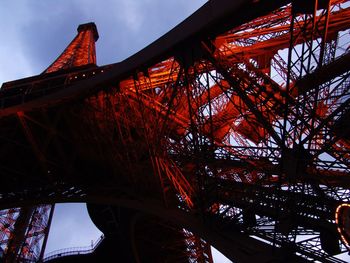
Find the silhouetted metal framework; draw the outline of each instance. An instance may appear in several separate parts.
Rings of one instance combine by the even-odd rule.
[[[333,256],[347,251],[350,233],[348,221],[349,209],[350,105],[349,101],[350,47],[350,0],[287,1],[249,0],[233,1],[210,1],[182,23],[146,48],[120,63],[97,67],[93,42],[99,36],[94,25],[82,25],[78,35],[51,67],[59,70],[52,72],[48,69],[41,75],[3,84],[0,96],[1,183],[0,208],[4,209],[62,202],[85,202],[102,205],[91,214],[95,223],[109,233],[103,242],[113,240],[126,247],[135,262],[143,256],[165,258],[172,248],[182,253],[174,253],[168,262],[212,262],[208,244],[213,245],[229,258],[238,262],[291,262],[313,260],[324,262],[344,262]],[[171,237],[158,252],[153,242],[165,242],[164,235],[156,229],[161,229]],[[87,29],[89,42],[81,44],[79,35]]]
[[[1,236],[0,240],[5,262],[17,262],[38,261],[43,259],[45,249],[52,217],[54,209],[54,205],[42,205],[44,206],[33,207],[14,208],[2,211],[1,218]],[[78,34],[59,57],[42,73],[44,74],[76,67],[90,65],[96,65],[95,42],[98,38],[96,26],[92,22],[78,27]],[[38,149],[32,130],[28,126],[23,112],[19,111],[17,115],[20,125],[27,140],[30,144],[35,155],[42,169],[46,172],[45,158],[40,149]]]

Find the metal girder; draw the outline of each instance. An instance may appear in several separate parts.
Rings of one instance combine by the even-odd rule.
[[[24,112],[21,122],[25,132],[14,133],[27,150],[32,147],[39,159],[56,160],[37,177],[38,167],[15,159],[10,162],[21,166],[28,178],[19,173],[9,181],[0,201],[4,207],[17,204],[32,204],[36,202],[63,202],[82,201],[124,206],[165,218],[192,232],[215,246],[231,259],[243,262],[256,261],[302,261],[306,259],[334,262],[340,261],[331,256],[346,250],[339,243],[333,216],[335,207],[343,202],[349,202],[349,162],[350,158],[348,117],[349,113],[349,60],[347,49],[340,46],[343,40],[341,32],[349,30],[349,2],[345,0],[323,1],[224,1],[210,1],[193,15],[154,43],[122,62],[101,67],[89,66],[47,74],[5,84],[0,96],[1,103],[0,121],[11,124],[11,116],[19,111]],[[44,144],[38,144],[35,135],[39,138],[47,132]],[[9,158],[22,148],[17,146],[8,154]],[[40,185],[31,182],[39,177]],[[37,114],[43,108],[47,114]],[[7,139],[6,146],[14,143]],[[16,180],[24,184],[17,187]],[[313,237],[299,239],[308,235]]]

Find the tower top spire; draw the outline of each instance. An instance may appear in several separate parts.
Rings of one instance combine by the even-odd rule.
[[[95,23],[93,22],[88,22],[90,23],[80,24],[77,29],[78,33],[82,32],[83,31],[91,31],[93,34],[95,42],[98,40],[99,36],[97,28]]]
[[[71,68],[92,64],[96,64],[96,59],[95,42],[98,40],[99,36],[95,23],[92,22],[79,25],[77,29],[78,33],[76,36],[63,52],[43,73],[48,73]]]

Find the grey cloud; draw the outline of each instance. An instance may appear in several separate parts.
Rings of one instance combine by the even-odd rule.
[[[102,234],[94,225],[91,221],[88,215],[85,204],[56,204],[55,212],[50,233],[46,250],[47,253],[56,250],[60,248],[64,248],[84,246],[89,246],[91,240],[95,240]]]
[[[206,1],[201,0],[191,1],[180,0],[176,1],[144,0],[135,1],[125,0],[114,1],[110,0],[99,1],[89,0],[79,0],[65,1],[63,5],[61,1],[50,1],[39,0],[35,1],[24,1],[25,5],[21,6],[18,1],[7,1],[7,7],[11,15],[7,17],[8,24],[16,24],[14,32],[28,63],[37,75],[59,55],[75,35],[77,26],[82,23],[93,21],[97,24],[99,32],[101,36],[97,44],[97,56],[99,65],[112,63],[122,60],[136,52],[162,35],[184,19]]]

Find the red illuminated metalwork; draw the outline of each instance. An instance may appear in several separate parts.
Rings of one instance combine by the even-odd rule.
[[[350,205],[348,204],[341,204],[341,205],[337,207],[335,215],[335,220],[338,227],[338,231],[341,236],[342,241],[343,241],[348,247],[350,243]]]
[[[33,262],[43,258],[43,251],[46,245],[50,222],[52,217],[53,207],[49,205],[26,208],[15,208],[1,211],[0,221],[1,233],[0,239],[1,253],[5,261],[3,262]]]
[[[18,262],[31,262],[38,261],[43,259],[49,231],[54,209],[54,205],[42,205],[44,206],[33,207],[15,208],[1,211],[1,237],[0,241],[5,263]],[[61,55],[56,59],[54,63],[45,70],[43,74],[89,65],[96,65],[95,42],[98,38],[97,28],[94,23],[89,23],[78,26],[78,34]],[[34,154],[39,162],[42,170],[46,173],[51,173],[46,165],[44,153],[39,148],[31,129],[28,125],[26,117],[24,112],[18,111],[17,115],[26,138],[30,144]]]
[[[10,139],[3,143],[12,149],[2,159],[12,166],[6,172],[25,185],[18,190],[16,184],[6,180],[0,205],[5,208],[13,207],[24,199],[34,203],[33,195],[43,203],[81,201],[107,206],[92,211],[94,219],[108,234],[103,242],[116,238],[136,258],[140,255],[151,255],[174,262],[185,254],[187,259],[202,262],[212,262],[208,247],[212,244],[234,261],[250,262],[263,261],[299,261],[342,262],[335,256],[347,250],[341,243],[334,217],[336,209],[338,226],[345,223],[338,218],[347,208],[337,208],[340,204],[349,202],[350,112],[349,102],[350,64],[349,46],[350,4],[348,0],[314,1],[252,1],[230,2],[211,1],[169,33],[125,61],[100,67],[91,64],[90,54],[74,55],[87,50],[95,31],[89,26],[86,34],[79,32],[77,37],[58,59],[57,65],[68,65],[66,61],[75,61],[74,68],[62,70],[4,84],[1,96],[0,131],[4,138],[9,134],[5,127],[18,127],[13,136],[24,145],[14,145]],[[170,238],[166,240],[158,228],[168,231]],[[164,242],[172,247],[153,245],[158,242]],[[340,228],[343,239],[346,229]],[[20,161],[26,156],[30,161]],[[35,172],[25,172],[30,168]]]
[[[49,73],[54,72],[60,70],[69,69],[75,67],[83,66],[88,65],[96,65],[96,60],[95,41],[97,41],[99,37],[96,27],[95,23],[87,23],[79,26],[77,35],[64,51],[43,73]]]

